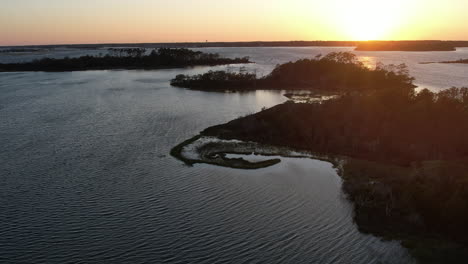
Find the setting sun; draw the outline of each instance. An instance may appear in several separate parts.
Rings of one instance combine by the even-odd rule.
[[[393,30],[396,30],[398,26],[402,23],[405,17],[408,4],[403,1],[399,0],[392,1],[390,5],[388,2],[369,0],[358,0],[354,1],[337,1],[336,5],[338,10],[336,20],[337,26],[349,39],[358,40],[375,40],[389,38]]]
[[[267,5],[262,0],[240,0],[236,1],[218,0],[174,0],[169,2],[162,0],[106,0],[98,1],[90,0],[72,1],[46,0],[41,1],[29,0],[3,1],[0,11],[0,45],[55,44],[75,43],[150,42],[248,41],[295,40],[382,40],[463,39],[468,35],[466,10],[468,5],[466,0],[449,0],[448,4],[433,0],[397,0],[393,1],[375,0],[329,0],[325,1],[313,0],[291,0],[286,4],[281,0],[270,0]]]

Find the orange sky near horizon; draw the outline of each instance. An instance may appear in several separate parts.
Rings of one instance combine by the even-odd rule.
[[[246,41],[331,40],[417,40],[423,39],[468,40],[468,17],[465,13],[468,8],[468,0],[395,0],[391,1],[369,0],[329,0],[325,1],[311,0],[190,0],[68,0],[0,0],[0,45],[70,44],[85,43],[138,43],[161,42]]]

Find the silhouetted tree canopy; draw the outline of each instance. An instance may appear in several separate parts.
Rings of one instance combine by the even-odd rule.
[[[426,89],[418,93],[411,90],[404,92],[398,89],[375,90],[365,93],[348,93],[333,100],[325,101],[320,104],[296,104],[286,103],[247,117],[239,119],[218,127],[207,129],[204,133],[225,138],[235,138],[304,149],[325,153],[344,155],[399,164],[409,164],[416,161],[431,160],[448,160],[468,156],[468,96],[468,88],[451,88],[438,93],[434,93]]]
[[[0,50],[0,53],[14,53],[31,52],[38,52],[43,50],[44,49],[28,48],[12,48],[8,49],[4,49]]]
[[[23,63],[0,64],[0,71],[69,71],[90,70],[113,69],[153,69],[207,65],[218,65],[240,63],[250,63],[249,58],[237,58],[233,59],[220,57],[219,54],[205,53],[198,51],[194,51],[187,49],[178,49],[162,48],[151,51],[148,55],[146,49],[134,48],[129,49],[110,49],[106,56],[84,56],[77,58],[71,58],[67,57],[62,59],[45,58],[31,62]]]
[[[258,79],[254,74],[223,72],[225,73],[218,72],[214,75],[226,77],[221,79],[213,79],[214,74],[211,72],[204,74],[193,76],[180,75],[171,81],[172,86],[190,88],[212,90],[221,90],[230,89],[243,90],[266,89],[321,89],[347,91],[374,89],[389,87],[399,87],[402,89],[411,89],[415,86],[412,83],[413,79],[409,74],[408,68],[405,64],[397,65],[388,65],[378,64],[375,69],[370,69],[366,67],[360,62],[355,54],[348,52],[332,52],[323,57],[319,55],[312,59],[302,59],[295,62],[290,62],[276,66],[274,70],[267,76]]]

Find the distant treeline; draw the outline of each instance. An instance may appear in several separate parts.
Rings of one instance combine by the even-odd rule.
[[[259,78],[253,73],[216,71],[216,72],[211,71],[207,73],[193,76],[181,75],[176,76],[171,82],[172,86],[196,89],[217,91],[232,90],[279,89],[297,89],[301,90],[308,89],[322,89],[342,91],[361,90],[371,89],[376,87],[395,86],[413,87],[413,78],[409,76],[408,68],[404,64],[398,65],[388,65],[378,64],[376,69],[370,69],[360,62],[355,54],[348,52],[334,52],[324,56],[319,55],[312,59],[304,59],[279,65],[267,76]]]
[[[0,64],[0,72],[27,71],[70,71],[93,70],[120,69],[155,69],[207,65],[207,66],[250,62],[248,57],[231,59],[220,57],[220,54],[206,53],[184,49],[178,49],[162,48],[152,51],[146,56],[147,50],[140,48],[130,48],[126,49],[109,49],[110,54],[97,56],[84,56],[77,58],[65,58],[61,59],[45,58],[31,62],[21,63]]]
[[[26,47],[39,48],[54,48],[63,47],[83,49],[98,49],[112,47],[128,47],[151,48],[195,48],[218,47],[311,47],[315,46],[320,47],[353,47],[358,46],[359,43],[364,43],[367,41],[254,41],[252,42],[192,42],[170,43],[125,43],[103,44],[86,44],[64,45],[29,46]],[[445,43],[454,47],[468,47],[468,41],[442,41]],[[441,41],[431,40],[426,40],[424,41],[412,41],[416,43],[421,42],[427,43],[434,42],[441,42]],[[398,41],[382,41],[385,42],[400,42]]]
[[[0,53],[13,53],[30,52],[36,52],[43,51],[44,49],[26,48],[11,48],[9,49],[0,49]]]
[[[358,43],[356,51],[455,51],[456,49],[454,43],[447,42],[441,41],[368,41]]]

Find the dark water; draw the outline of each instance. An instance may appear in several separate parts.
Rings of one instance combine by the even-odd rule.
[[[377,238],[360,234],[352,223],[352,209],[340,192],[340,179],[330,164],[311,160],[286,159],[278,166],[253,172],[206,166],[187,167],[168,155],[170,148],[207,127],[283,102],[285,98],[276,92],[261,92],[242,94],[205,93],[169,87],[168,81],[178,70],[162,71],[106,71],[67,73],[15,73],[1,74],[0,95],[0,161],[0,262],[9,263],[288,263],[375,263],[379,260],[395,260],[399,263],[407,262],[407,255],[397,242],[381,242]]]
[[[352,208],[341,192],[341,180],[329,163],[304,159],[284,159],[278,166],[254,171],[235,170],[205,165],[188,167],[168,155],[170,148],[204,129],[285,101],[281,93],[263,91],[241,94],[207,93],[169,87],[169,79],[181,72],[204,72],[207,68],[153,71],[100,71],[65,73],[0,73],[0,263],[412,263],[411,259],[397,241],[385,242],[375,237],[359,233],[352,221]]]

